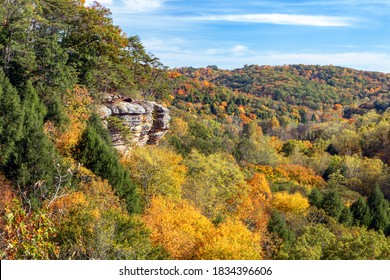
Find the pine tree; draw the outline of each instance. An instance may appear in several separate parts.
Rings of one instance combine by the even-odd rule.
[[[321,208],[322,203],[323,199],[323,196],[321,192],[317,189],[313,189],[310,194],[308,198],[309,198],[309,203],[312,205],[316,206],[317,208]]]
[[[6,75],[10,80],[13,85],[19,87],[24,85],[35,69],[35,60],[34,51],[30,43],[33,38],[33,30],[31,27],[35,19],[34,6],[30,0],[22,0],[18,1],[2,0],[0,6],[0,20],[2,24],[0,26],[0,65],[3,69]]]
[[[36,92],[30,82],[27,82],[26,88],[21,91],[23,107],[23,125],[21,138],[15,144],[15,148],[13,152],[10,156],[4,169],[6,174],[20,189],[30,201],[34,201],[38,202],[42,199],[49,198],[54,189],[55,177],[59,168],[58,163],[61,167],[60,159],[55,151],[53,143],[49,139],[43,130],[44,118],[46,111],[44,106],[39,100]],[[41,186],[38,193],[36,188],[37,184]]]
[[[269,232],[272,232],[277,234],[280,238],[284,240],[285,243],[290,244],[295,240],[295,235],[293,231],[289,229],[285,220],[281,214],[277,211],[273,211],[271,215],[271,217],[268,223],[268,227],[267,228]]]
[[[353,221],[353,217],[351,212],[349,208],[346,206],[344,206],[342,210],[339,218],[339,222],[347,226],[348,226],[352,225]]]
[[[350,210],[352,214],[353,218],[353,225],[360,226],[368,227],[371,219],[370,210],[364,198],[360,197],[351,205]]]
[[[15,150],[15,142],[19,140],[21,136],[22,128],[22,123],[23,117],[20,100],[17,90],[12,86],[2,70],[0,68],[0,166],[5,163],[8,159],[9,155]]]
[[[388,201],[386,201],[383,194],[378,185],[374,187],[374,189],[370,196],[368,198],[367,202],[372,214],[372,218],[371,222],[369,226],[370,229],[380,230],[384,232],[386,231],[388,227],[390,222],[389,215],[389,205]]]
[[[75,158],[96,174],[101,177],[108,180],[119,196],[127,202],[127,210],[131,213],[140,212],[140,204],[139,206],[140,197],[135,184],[131,179],[130,173],[120,164],[117,152],[111,143],[107,130],[105,129],[97,115],[93,115],[90,119],[89,123],[79,143],[74,152]]]
[[[335,190],[331,190],[327,192],[324,195],[321,207],[325,212],[328,215],[337,219],[338,220],[343,210],[344,206],[343,202],[342,202],[340,194]]]

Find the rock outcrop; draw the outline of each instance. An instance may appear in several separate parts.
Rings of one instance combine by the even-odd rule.
[[[169,128],[170,117],[169,110],[156,102],[146,101],[139,101],[128,99],[123,99],[119,97],[111,97],[106,99],[106,101],[99,109],[101,117],[109,130],[113,140],[113,144],[119,151],[126,151],[130,146],[135,144],[140,146],[147,145],[157,145]]]

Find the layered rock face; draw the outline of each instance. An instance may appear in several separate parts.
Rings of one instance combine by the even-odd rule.
[[[126,151],[130,146],[134,144],[142,146],[145,145],[157,145],[169,128],[170,117],[169,110],[156,102],[146,101],[137,101],[129,99],[113,98],[108,100],[105,104],[101,105],[99,109],[101,117],[108,128],[112,137],[114,146],[121,151]]]

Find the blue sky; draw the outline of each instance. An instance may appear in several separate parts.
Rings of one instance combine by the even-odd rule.
[[[134,0],[101,0],[100,3],[110,8],[113,14],[114,23],[122,28],[127,35],[139,35],[147,50],[160,58],[161,62],[172,68],[184,66],[202,67],[212,65],[227,69],[239,68],[246,64],[273,65],[296,64],[314,64],[327,65],[331,64],[365,70],[380,71],[390,73],[390,0],[306,0],[300,1],[288,0]]]

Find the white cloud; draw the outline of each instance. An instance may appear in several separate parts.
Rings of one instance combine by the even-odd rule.
[[[86,0],[85,2],[85,6],[89,6],[90,5],[95,1],[96,1],[101,4],[104,5],[111,5],[113,2],[113,0]]]
[[[152,53],[169,52],[179,52],[181,47],[186,47],[188,43],[188,42],[182,39],[178,38],[170,38],[169,41],[165,41],[157,38],[149,38],[142,40],[143,45],[145,46],[146,50]]]
[[[122,0],[126,7],[125,10],[127,12],[146,12],[155,10],[159,8],[164,4],[165,0]]]
[[[85,6],[89,6],[95,1],[99,2],[101,4],[109,7],[109,8],[117,13],[143,13],[153,11],[163,6],[163,5],[166,0],[90,0],[86,0]]]
[[[246,53],[248,52],[248,48],[246,46],[242,45],[237,45],[232,48],[232,52],[237,55],[241,55]]]
[[[243,14],[239,15],[214,15],[194,17],[189,17],[188,20],[203,21],[221,21],[240,22],[263,23],[273,24],[288,25],[297,25],[331,27],[343,27],[352,25],[352,19],[347,17],[325,16],[299,15],[289,14]]]

